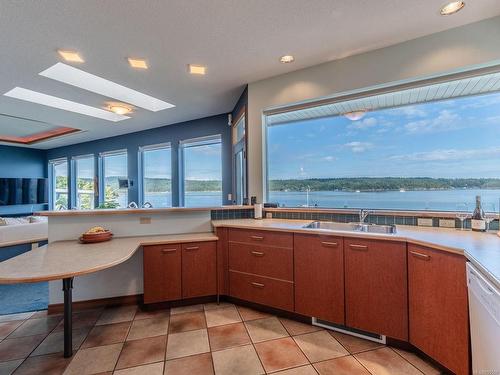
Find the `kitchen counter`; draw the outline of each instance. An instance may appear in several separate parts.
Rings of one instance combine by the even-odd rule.
[[[496,286],[500,288],[500,238],[494,233],[481,233],[454,229],[408,226],[398,225],[396,234],[385,234],[343,231],[336,231],[321,229],[303,228],[304,225],[309,224],[312,220],[258,219],[237,219],[235,220],[222,220],[212,221],[213,227],[225,227],[266,230],[294,232],[338,235],[349,237],[397,240],[430,247],[449,252],[462,254],[487,276]]]

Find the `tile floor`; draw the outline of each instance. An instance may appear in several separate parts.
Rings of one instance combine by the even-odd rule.
[[[358,374],[362,375],[415,374],[439,374],[438,370],[414,354],[375,343],[274,316],[227,303],[217,305],[212,303],[178,308],[167,311],[144,312],[133,306],[83,311],[74,313],[73,347],[75,351],[72,358],[66,360],[62,355],[62,315],[47,316],[46,311],[0,316],[0,375],[13,374],[57,374],[184,375],[203,375],[207,374],[224,375],[246,375],[272,373],[284,375],[303,375]]]

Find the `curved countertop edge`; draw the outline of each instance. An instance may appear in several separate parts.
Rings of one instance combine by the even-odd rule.
[[[31,244],[46,241],[49,239],[46,237],[39,237],[37,238],[28,238],[26,239],[13,241],[5,242],[0,243],[0,249],[2,248],[20,245],[25,244]]]
[[[464,256],[486,276],[496,287],[500,289],[500,238],[494,233],[481,233],[469,231],[462,231],[455,229],[397,225],[398,231],[394,234],[386,234],[328,230],[324,229],[302,228],[314,220],[268,219],[234,219],[232,220],[213,220],[212,224],[214,228],[220,227],[288,232],[310,234],[334,235],[353,238],[362,238],[378,240],[388,240],[406,242],[411,244],[423,246]],[[477,242],[477,248],[464,246],[456,246],[455,242],[460,240],[450,241],[450,237],[457,237],[465,239],[469,242]],[[485,247],[490,246],[492,254],[489,254],[492,259],[486,262],[478,258],[477,253],[483,251]],[[480,243],[488,240],[488,244]],[[496,265],[492,268],[490,264]]]
[[[179,234],[121,237],[117,237],[110,241],[93,244],[81,244],[77,241],[59,241],[53,242],[0,263],[0,284],[30,283],[37,282],[58,280],[71,277],[81,276],[96,272],[116,266],[128,260],[143,246],[176,244],[196,242],[202,242],[217,241],[218,237],[212,232],[206,233],[191,233]],[[72,246],[73,253],[65,254],[69,256],[81,255],[81,248],[87,248],[89,252],[92,250],[106,251],[106,246],[109,250],[110,245],[117,247],[116,245],[124,248],[118,250],[117,257],[111,260],[107,260],[101,264],[92,259],[91,265],[69,272],[57,272],[53,271],[44,275],[39,264],[43,267],[43,261],[50,257],[56,257],[47,261],[60,261],[61,252],[68,251],[68,246]],[[26,270],[26,276],[18,276],[14,273],[9,278],[9,268],[17,269],[20,267]],[[120,246],[119,245],[125,241],[130,242],[125,246]],[[36,276],[28,276],[29,272],[34,273],[36,270]],[[37,268],[35,271],[30,266]],[[97,254],[89,254],[94,257]],[[106,252],[102,254],[108,256]],[[28,263],[31,260],[33,264]]]

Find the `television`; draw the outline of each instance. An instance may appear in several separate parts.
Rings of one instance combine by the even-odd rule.
[[[0,178],[0,206],[11,205],[38,204],[44,204],[48,203],[48,179],[44,178]]]

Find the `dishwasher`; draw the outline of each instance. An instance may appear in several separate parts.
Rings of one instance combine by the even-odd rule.
[[[469,301],[469,312],[472,352],[472,362],[473,374],[500,374],[500,291],[490,282],[469,262],[467,265],[467,277]]]

